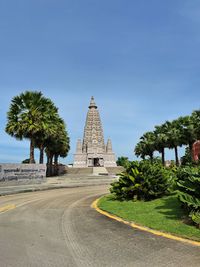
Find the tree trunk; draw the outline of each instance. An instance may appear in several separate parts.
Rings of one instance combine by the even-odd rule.
[[[30,143],[30,159],[29,163],[35,163],[34,156],[34,142],[33,138],[31,138]]]
[[[163,147],[161,151],[162,157],[162,163],[164,167],[165,165],[165,152]]]
[[[50,161],[48,153],[47,155],[47,163],[46,176],[49,177],[50,175],[49,176],[50,163],[49,164]]]
[[[44,163],[44,147],[42,144],[40,147],[40,156],[39,163],[42,164]]]
[[[173,148],[175,149],[175,156],[176,166],[179,166],[179,162],[178,153],[178,148],[177,147]]]
[[[56,155],[58,154],[54,155],[54,173],[57,177],[58,173],[58,155]]]
[[[52,172],[53,160],[53,155],[50,155],[49,158],[49,176],[52,176]]]

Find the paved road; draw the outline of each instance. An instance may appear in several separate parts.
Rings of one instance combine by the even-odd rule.
[[[40,192],[36,192],[0,197],[0,207],[10,204],[15,204],[16,208],[9,211],[0,213],[0,267],[20,267],[67,266],[89,266],[93,267],[100,266],[119,266],[144,267],[175,266],[186,267],[200,266],[200,248],[159,237],[141,231],[135,230],[128,226],[111,220],[98,213],[90,207],[91,202],[98,196],[107,192],[107,186],[88,187],[60,189]]]

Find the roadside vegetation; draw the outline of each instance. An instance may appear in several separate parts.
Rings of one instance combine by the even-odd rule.
[[[8,134],[14,137],[19,140],[28,139],[30,140],[30,147],[29,158],[23,161],[23,163],[35,163],[35,159],[34,152],[35,148],[39,149],[40,153],[39,163],[44,163],[44,153],[46,153],[47,161],[47,175],[50,176],[53,174],[56,175],[58,171],[58,157],[66,157],[70,148],[69,141],[69,137],[66,128],[66,126],[62,118],[59,116],[58,109],[55,105],[50,99],[45,97],[41,92],[35,91],[26,91],[13,98],[7,115],[7,122],[5,130]],[[54,162],[54,168],[52,167]]]
[[[122,201],[118,200],[112,195],[102,197],[98,203],[99,208],[108,212],[116,215],[128,221],[132,221],[140,225],[168,233],[170,233],[181,237],[190,239],[200,241],[200,230],[194,226],[189,222],[186,214],[182,208],[180,203],[176,195],[172,195],[146,202],[147,201]]]
[[[118,164],[124,167],[125,171],[120,174],[118,181],[112,183],[110,189],[111,195],[101,199],[99,203],[99,207],[123,218],[159,230],[161,230],[196,240],[200,241],[200,165],[199,161],[193,161],[192,147],[194,142],[200,139],[200,111],[194,111],[190,116],[182,117],[171,122],[167,121],[162,126],[156,126],[154,131],[145,133],[140,139],[139,143],[135,146],[135,154],[143,160],[130,162],[126,157],[122,157],[118,158]],[[175,163],[171,162],[170,166],[165,166],[165,148],[174,149],[175,153]],[[180,161],[178,155],[178,146],[187,145],[185,155]],[[161,158],[154,158],[154,152],[157,151],[161,153]]]

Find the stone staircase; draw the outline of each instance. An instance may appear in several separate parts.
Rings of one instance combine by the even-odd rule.
[[[108,175],[108,172],[106,168],[104,167],[93,167],[93,175],[97,176],[98,175]]]

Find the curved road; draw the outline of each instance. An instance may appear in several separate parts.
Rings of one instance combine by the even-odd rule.
[[[93,200],[99,196],[107,192],[107,186],[95,186],[91,187],[86,187],[63,189],[14,195],[10,196],[0,197],[0,207],[10,204],[16,204],[15,209],[0,213],[0,267],[20,267],[67,266],[89,266],[93,267],[100,266],[119,266],[144,267],[175,266],[186,267],[200,266],[200,247],[198,247],[167,239],[134,229],[128,226],[109,219],[98,213],[90,207]]]

